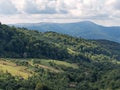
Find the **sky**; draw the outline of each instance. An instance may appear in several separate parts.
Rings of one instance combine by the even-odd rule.
[[[32,23],[47,22],[66,23],[73,22],[88,21],[92,21],[98,24],[109,26],[120,26],[120,0],[0,0],[0,20],[1,22],[6,24],[21,23]]]

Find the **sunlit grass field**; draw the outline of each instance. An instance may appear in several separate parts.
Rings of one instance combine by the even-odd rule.
[[[25,79],[26,79],[36,73],[33,71],[33,69],[36,65],[37,66],[40,68],[44,69],[45,70],[49,70],[49,71],[57,73],[64,72],[61,68],[62,67],[77,69],[78,69],[78,65],[74,63],[70,63],[63,61],[52,60],[48,59],[50,60],[45,59],[5,59],[1,58],[0,61],[0,70],[4,72],[7,72],[13,75],[14,76],[19,76],[24,78]],[[11,60],[27,61],[29,64],[29,66],[24,66],[20,65],[20,66],[18,65],[14,62]],[[41,62],[39,63],[33,63],[33,60],[36,60]],[[54,65],[51,65],[52,64]]]
[[[33,71],[30,72],[27,67],[23,66],[18,66],[14,63],[13,62],[0,60],[0,70],[4,71],[2,72],[7,72],[12,74],[14,76],[20,76],[26,79],[27,78],[33,74],[31,72]]]

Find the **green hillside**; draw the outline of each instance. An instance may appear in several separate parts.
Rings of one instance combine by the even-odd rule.
[[[114,41],[113,43],[112,41],[113,45],[109,46],[107,45],[102,46],[99,42],[95,41],[86,40],[81,38],[75,38],[70,36],[57,33],[53,32],[47,32],[43,33],[35,31],[30,31],[23,28],[19,28],[9,27],[5,25],[1,25],[0,32],[0,43],[1,41],[0,48],[0,56],[2,57],[13,58],[45,58],[62,60],[73,61],[86,61],[97,60],[101,60],[105,58],[105,60],[111,61],[112,60],[120,60],[120,58],[118,58],[120,54],[119,48],[118,50],[114,49],[116,48],[108,49],[110,47],[114,47]],[[113,53],[116,52],[118,53]],[[119,44],[118,45],[119,47]]]
[[[87,90],[85,89],[94,90],[119,90],[120,88],[120,64],[115,63],[101,62],[93,62],[89,63],[85,62],[69,63],[64,61],[49,60],[41,59],[2,59],[4,58],[0,59],[0,86],[1,90],[77,90]],[[35,89],[39,86],[37,85],[40,84],[39,89]]]
[[[4,25],[0,25],[0,80],[0,89],[3,90],[119,90],[120,88],[120,57],[119,59],[120,53],[120,44],[104,40],[98,40],[96,41],[92,40],[88,40],[80,38],[76,38],[71,36],[66,35],[53,32],[47,32],[43,33],[36,31],[28,30],[24,28],[19,28],[11,27]]]

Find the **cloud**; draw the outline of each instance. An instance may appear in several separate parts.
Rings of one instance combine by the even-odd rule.
[[[18,13],[17,10],[13,4],[10,0],[0,0],[0,14],[6,14],[6,15]]]
[[[62,3],[58,0],[24,0],[25,4],[24,3],[23,10],[26,12],[24,13],[35,14],[51,14],[62,13],[64,13],[62,14],[67,13],[67,10],[66,10],[60,7],[63,7],[59,5],[62,5],[59,3]]]
[[[13,14],[8,18],[11,18],[11,20],[17,20],[13,22],[20,22],[31,22],[29,21],[33,22],[50,21],[62,21],[64,22],[84,20],[91,20],[97,22],[103,22],[103,23],[108,21],[108,22],[112,20],[114,22],[118,22],[119,19],[120,21],[120,0],[0,0],[0,15],[5,14]],[[12,18],[16,17],[15,18],[15,19]],[[10,19],[9,20],[10,22]]]
[[[109,9],[120,10],[120,0],[107,0],[106,3],[107,6],[111,8]]]
[[[34,0],[26,0],[25,3],[24,8],[23,8],[26,13],[33,14],[40,13],[40,10],[38,9]]]

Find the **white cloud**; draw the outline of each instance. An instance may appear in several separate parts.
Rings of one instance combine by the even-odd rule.
[[[0,0],[0,14],[7,14],[5,15],[9,14],[7,15],[12,14],[18,13],[17,10],[13,4],[10,0]]]
[[[106,3],[106,5],[110,7],[110,9],[113,9],[120,10],[120,0],[107,0]]]
[[[64,22],[84,20],[90,20],[101,23],[108,22],[108,25],[113,24],[117,22],[117,24],[119,24],[118,21],[120,18],[120,0],[0,0],[0,15],[5,14],[15,14],[8,17],[10,18],[8,22],[9,22],[11,18],[11,21],[16,22],[30,22],[30,21],[34,22],[47,21],[60,21]],[[7,22],[7,19],[3,21],[6,22]],[[2,19],[0,20],[3,20],[3,16]]]
[[[63,14],[66,13],[66,10],[62,8],[60,7],[62,7],[61,2],[58,1],[60,0],[56,1],[58,0],[24,0],[24,4],[23,4],[22,8],[24,12],[24,13],[35,14],[50,14],[63,13]]]

